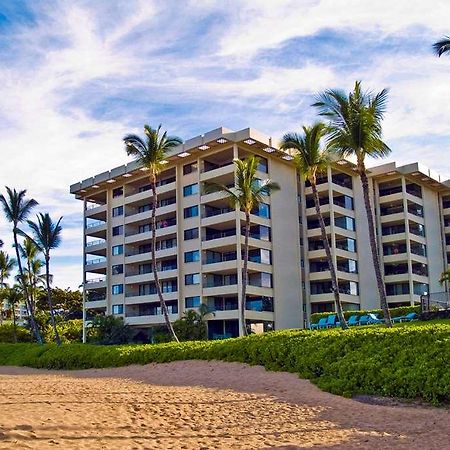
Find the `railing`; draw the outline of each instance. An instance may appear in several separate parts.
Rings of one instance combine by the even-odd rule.
[[[94,240],[86,243],[86,247],[89,247],[99,245],[106,244],[106,241],[102,239],[98,239],[100,240]]]
[[[85,264],[86,266],[101,263],[106,262],[106,259],[104,258],[95,258],[97,259],[86,260]]]
[[[106,282],[106,278],[104,277],[100,277],[98,278],[97,278],[86,280],[85,284],[89,284],[102,282]]]
[[[95,296],[91,297],[88,295],[86,298],[86,302],[91,302],[102,301],[106,300],[106,295]]]
[[[206,241],[223,238],[225,237],[234,236],[236,235],[236,230],[226,230],[228,231],[219,232],[211,234],[205,236],[204,240]]]
[[[215,216],[228,213],[234,211],[234,209],[230,208],[219,208],[215,209],[206,209],[204,214],[203,218],[206,218]]]
[[[421,295],[421,302],[422,312],[430,312],[434,310],[446,310],[450,309],[450,292],[445,292],[430,293]]]
[[[106,225],[106,222],[102,221],[97,221],[93,222],[86,224],[86,229],[103,225]]]
[[[206,162],[204,163],[208,165],[202,169],[201,172],[201,173],[205,173],[214,170],[224,167],[231,166],[233,165],[233,161],[220,164],[209,163],[208,161],[204,161]]]
[[[95,204],[88,204],[86,207],[86,211],[91,210],[98,207],[106,205],[103,203],[98,204],[94,203]]]
[[[135,251],[131,251],[126,253],[125,256],[127,257],[131,256],[142,255],[151,253],[151,250],[145,251],[141,251],[137,250]],[[175,245],[163,247],[162,248],[157,246],[156,251],[161,251],[169,249],[174,249],[177,247],[176,243]]]
[[[402,191],[402,187],[401,185],[399,186],[395,186],[388,188],[380,188],[379,191],[379,195],[380,197],[394,194],[401,193]]]

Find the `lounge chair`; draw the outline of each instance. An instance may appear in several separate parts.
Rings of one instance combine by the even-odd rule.
[[[368,315],[364,315],[359,318],[359,325],[366,325],[370,324],[370,319]]]
[[[369,315],[368,313],[369,319],[369,323],[372,324],[379,324],[384,322],[384,320],[377,317],[377,315],[370,313]]]
[[[354,326],[359,325],[359,319],[357,315],[351,315],[347,322],[348,326]]]
[[[409,313],[404,316],[401,316],[393,318],[393,322],[395,323],[404,322],[409,322],[413,320],[417,320],[418,319],[418,315],[416,313],[412,312],[413,313]]]
[[[336,314],[332,314],[327,317],[327,322],[326,327],[328,328],[332,328],[338,326],[340,326],[340,322],[339,322]]]
[[[312,323],[310,324],[310,328],[311,330],[316,329],[327,328],[327,317],[326,317],[319,319],[320,320],[316,323]]]

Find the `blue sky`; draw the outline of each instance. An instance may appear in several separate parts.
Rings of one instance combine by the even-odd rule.
[[[250,126],[278,139],[287,131],[296,130],[315,119],[315,111],[310,107],[315,93],[327,88],[350,89],[356,79],[362,80],[365,87],[375,91],[390,87],[389,110],[384,123],[385,138],[394,152],[389,159],[404,163],[418,160],[450,178],[450,57],[436,58],[431,51],[431,43],[449,33],[450,4],[446,0],[433,2],[432,7],[425,1],[306,0],[190,1],[111,0],[81,1],[0,1],[0,120],[1,184],[23,189],[40,202],[38,210],[64,216],[63,244],[54,257],[55,282],[60,287],[77,287],[81,280],[82,205],[68,194],[68,185],[128,161],[120,140],[127,132],[140,132],[144,123],[159,124],[185,139],[221,126],[238,129]],[[0,218],[0,236],[6,243],[6,250],[12,251],[8,224]]]

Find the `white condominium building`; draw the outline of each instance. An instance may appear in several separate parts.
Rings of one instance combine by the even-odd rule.
[[[168,154],[166,168],[159,177],[157,215],[157,264],[162,288],[172,321],[180,318],[185,310],[206,304],[211,314],[207,314],[209,338],[237,336],[239,332],[238,306],[241,294],[244,214],[231,209],[223,193],[205,194],[204,185],[214,181],[231,187],[235,181],[234,159],[257,155],[260,159],[257,178],[276,180],[281,189],[266,198],[261,206],[251,214],[249,262],[249,283],[246,299],[246,319],[254,331],[304,327],[311,313],[333,310],[333,300],[329,273],[310,186],[298,177],[290,155],[276,149],[270,138],[252,129],[234,132],[223,127],[189,140]],[[164,324],[153,278],[151,260],[151,194],[148,174],[135,161],[72,185],[69,191],[84,203],[84,281],[87,313],[113,314],[123,317],[126,323],[141,329]],[[409,305],[419,301],[422,293],[443,290],[438,281],[440,275],[450,264],[450,183],[418,163],[397,167],[393,162],[369,169],[379,248],[389,305]],[[318,182],[319,195],[336,266],[342,300],[346,309],[378,308],[379,303],[370,250],[361,184],[349,161],[336,162]]]

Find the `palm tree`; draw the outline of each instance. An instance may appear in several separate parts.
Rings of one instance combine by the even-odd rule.
[[[448,283],[450,283],[450,269],[449,269],[441,274],[441,278],[439,280],[440,284],[442,284],[442,285],[447,282]]]
[[[450,53],[450,38],[449,36],[445,36],[444,38],[439,41],[435,42],[432,47],[433,47],[434,53],[439,57],[444,54],[446,53]]]
[[[298,172],[306,179],[310,182],[314,200],[316,212],[319,222],[326,255],[330,271],[332,290],[334,295],[336,311],[342,328],[344,329],[348,328],[343,312],[340,296],[336,271],[326,231],[325,224],[321,210],[319,197],[317,189],[317,174],[326,173],[331,161],[331,154],[328,148],[321,148],[320,142],[326,132],[326,127],[324,123],[318,122],[310,127],[303,126],[303,134],[288,133],[283,136],[280,148],[284,150],[294,149],[296,152],[294,159]]]
[[[385,322],[388,327],[393,327],[387,302],[385,288],[382,276],[375,232],[375,226],[370,197],[369,185],[365,163],[366,157],[383,158],[392,151],[382,139],[382,128],[381,123],[386,109],[388,90],[384,89],[375,95],[370,92],[363,92],[361,88],[361,82],[357,81],[352,92],[347,96],[342,90],[328,90],[319,95],[313,106],[317,107],[321,116],[327,117],[330,121],[327,131],[327,141],[329,148],[343,158],[351,156],[356,156],[356,168],[362,184],[365,207],[368,221],[369,239],[379,294]]]
[[[0,195],[0,202],[4,211],[7,220],[13,224],[13,234],[14,244],[19,272],[19,274],[22,280],[24,277],[24,273],[19,253],[19,247],[17,238],[19,224],[26,220],[32,210],[38,203],[35,199],[25,199],[26,190],[17,191],[6,186],[7,197]],[[27,290],[25,293],[26,303],[30,319],[30,324],[36,339],[39,344],[43,342],[38,328],[36,324],[32,307]]]
[[[17,285],[12,286],[14,287],[6,287],[1,293],[1,299],[7,302],[11,310],[13,321],[13,331],[14,343],[17,343],[17,327],[15,310],[15,306],[23,300],[23,296],[21,287]]]
[[[151,220],[152,234],[152,267],[155,285],[160,302],[166,325],[170,334],[175,341],[179,342],[175,332],[170,321],[168,309],[163,296],[158,274],[156,262],[156,222],[157,192],[156,188],[157,178],[166,163],[165,159],[168,151],[183,143],[182,139],[176,136],[168,136],[167,131],[161,132],[161,124],[155,129],[148,125],[144,125],[145,138],[143,139],[137,135],[133,134],[129,134],[124,137],[125,149],[128,156],[133,156],[149,173],[152,195],[152,216]]]
[[[7,253],[3,251],[0,251],[0,291],[7,287],[5,280],[9,278],[10,275],[16,264],[15,259],[9,257]],[[0,324],[4,323],[3,322],[3,301],[0,302]]]
[[[39,213],[37,216],[37,223],[30,220],[27,221],[33,235],[33,239],[25,235],[26,238],[31,239],[39,250],[44,256],[46,271],[46,279],[47,299],[50,311],[51,320],[55,336],[55,341],[59,347],[61,343],[60,337],[57,329],[54,311],[52,303],[52,296],[50,284],[50,251],[59,247],[61,240],[61,236],[62,228],[60,224],[62,219],[61,216],[55,224],[48,213]],[[20,232],[24,235],[26,233]]]
[[[25,259],[27,265],[27,269],[25,271],[27,281],[26,288],[29,289],[29,296],[33,309],[35,308],[35,293],[37,281],[37,274],[42,266],[42,262],[38,258],[39,250],[31,238],[26,237],[23,242],[23,244],[19,246],[21,256]]]
[[[243,211],[245,216],[245,234],[243,250],[242,291],[242,295],[239,306],[241,321],[241,334],[245,336],[248,334],[245,319],[245,313],[246,293],[248,281],[249,238],[250,232],[250,213],[263,202],[263,198],[271,193],[280,189],[278,184],[269,179],[259,180],[256,176],[259,160],[256,156],[251,156],[243,160],[236,159],[234,161],[236,172],[236,181],[235,186],[230,188],[222,184],[210,183],[205,188],[205,193],[222,192],[226,193],[229,202],[234,209]]]

